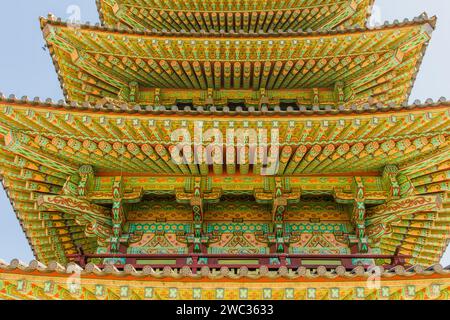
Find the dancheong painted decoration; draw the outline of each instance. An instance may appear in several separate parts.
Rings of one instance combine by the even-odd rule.
[[[102,25],[66,23],[51,15],[39,21],[66,100],[55,102],[12,97],[0,97],[0,169],[3,185],[37,259],[26,265],[17,260],[0,264],[0,299],[449,299],[450,271],[438,264],[450,240],[450,103],[445,100],[408,103],[409,96],[437,20],[424,14],[414,19],[375,27],[366,27],[373,0],[169,0],[97,0]],[[378,286],[369,285],[376,275]],[[68,285],[71,279],[79,285]]]

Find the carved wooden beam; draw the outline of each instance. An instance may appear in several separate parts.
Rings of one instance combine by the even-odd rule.
[[[369,249],[368,246],[368,240],[366,234],[366,221],[365,223],[366,215],[366,189],[364,185],[362,177],[355,177],[353,185],[353,197],[351,211],[351,220],[355,227],[355,236],[349,236],[350,244],[356,244],[358,252],[363,253],[367,253]]]
[[[398,181],[397,180],[397,176],[399,172],[398,166],[388,165],[384,168],[382,176],[383,183],[386,189],[389,190],[389,198],[392,199],[398,199],[400,196],[400,186]]]
[[[87,197],[89,191],[93,189],[92,188],[94,181],[94,170],[92,166],[88,165],[84,165],[79,168],[80,181],[77,190],[78,196],[83,197]]]
[[[442,199],[441,195],[433,195],[429,196],[413,196],[403,199],[393,200],[387,203],[368,210],[366,221],[367,234],[372,242],[378,242],[383,236],[392,232],[391,226],[393,223],[401,221],[402,217],[405,216],[422,212],[436,212],[442,209]]]
[[[255,198],[258,203],[268,204],[272,204],[272,212],[273,234],[268,234],[263,236],[264,241],[274,245],[276,252],[281,253],[285,252],[286,246],[289,242],[289,234],[285,234],[284,225],[285,227],[285,216],[287,209],[288,203],[299,202],[301,195],[301,189],[296,189],[286,190],[283,186],[283,179],[280,177],[275,177],[274,180],[275,185],[272,191],[266,191],[263,189],[255,189],[254,194]]]
[[[110,239],[110,250],[113,254],[119,252],[120,248],[120,244],[122,241],[121,237],[123,231],[123,227],[125,223],[125,217],[123,204],[124,188],[123,181],[121,175],[114,178],[112,189],[113,200],[112,209],[112,219],[113,227],[112,229],[113,233]]]
[[[193,186],[192,191],[186,191],[183,189],[176,190],[176,198],[177,202],[191,205],[193,216],[193,234],[180,237],[180,241],[191,244],[193,252],[197,253],[201,253],[205,245],[216,240],[213,235],[208,235],[204,233],[203,222],[204,224],[204,205],[207,203],[215,203],[219,202],[222,195],[222,190],[217,188],[212,188],[208,191],[204,191],[204,187],[202,183],[202,177],[194,177],[192,182]]]
[[[70,196],[54,195],[42,195],[37,198],[37,207],[41,210],[53,210],[65,213],[73,217],[78,224],[85,227],[85,234],[89,237],[97,237],[99,245],[104,245],[112,235],[112,227],[113,225],[110,212],[107,208],[90,203],[89,201]]]

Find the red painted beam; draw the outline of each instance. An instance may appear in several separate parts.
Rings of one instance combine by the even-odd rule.
[[[287,267],[292,269],[296,269],[302,266],[310,268],[316,268],[321,265],[315,265],[305,264],[303,260],[340,260],[340,265],[350,270],[357,266],[353,264],[352,259],[383,259],[390,260],[390,264],[383,266],[388,269],[399,265],[403,266],[406,264],[406,260],[412,256],[400,255],[358,254],[328,255],[281,254],[256,254],[242,255],[220,254],[155,254],[151,255],[147,254],[118,254],[85,254],[69,255],[68,257],[79,263],[83,268],[87,264],[89,259],[126,259],[125,264],[129,264],[138,269],[148,266],[157,269],[161,269],[167,266],[175,268],[190,267],[194,273],[205,266],[215,269],[219,269],[223,267],[234,268],[246,267],[250,269],[257,269],[264,266],[270,269],[277,269],[281,267]],[[170,259],[175,260],[173,264],[162,265],[149,263],[141,264],[137,263],[139,259]],[[256,264],[233,264],[219,263],[219,260],[235,260],[237,259],[253,259],[258,260]],[[206,264],[199,263],[199,258],[207,258]],[[337,265],[328,265],[324,263],[324,266],[331,269],[337,267]],[[124,267],[124,264],[117,264],[116,267],[120,269]],[[278,259],[278,263],[271,263],[270,259]],[[187,258],[191,259],[188,264]]]

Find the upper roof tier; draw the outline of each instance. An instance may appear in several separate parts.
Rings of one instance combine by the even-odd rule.
[[[136,30],[184,30],[189,31],[210,30],[256,32],[297,30],[301,29],[306,30],[331,30],[343,26],[348,27],[354,25],[364,26],[370,14],[374,0],[218,0],[171,0],[167,1],[155,0],[96,0],[102,22],[108,26],[130,28]]]
[[[424,15],[414,20],[373,29],[355,28],[343,31],[254,35],[185,34],[181,33],[116,31],[101,27],[68,25],[59,21],[42,19],[41,25],[60,78],[66,99],[71,101],[95,103],[104,98],[125,102],[152,105],[174,105],[179,98],[190,101],[195,105],[223,105],[237,99],[246,106],[261,103],[276,105],[284,101],[294,102],[298,105],[358,105],[366,102],[369,96],[380,102],[402,104],[407,100],[426,47],[430,39],[435,23],[435,18],[429,19]]]

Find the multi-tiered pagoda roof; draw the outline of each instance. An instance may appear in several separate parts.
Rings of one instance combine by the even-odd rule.
[[[68,270],[59,265],[75,261],[86,268],[83,277],[108,275],[102,293],[94,292],[91,282],[83,284],[83,297],[144,298],[166,297],[211,298],[222,288],[195,288],[196,276],[214,281],[223,276],[228,299],[251,298],[356,298],[448,297],[449,275],[441,266],[428,267],[439,262],[450,238],[450,103],[445,100],[409,103],[410,93],[437,19],[423,14],[416,19],[373,27],[366,27],[373,0],[212,1],[98,0],[102,25],[80,25],[50,17],[41,19],[41,26],[66,99],[59,102],[0,96],[0,173],[8,195],[38,261],[27,267],[14,260],[10,265],[0,264],[0,277],[6,277],[5,293],[0,281],[0,296],[29,297],[28,286],[13,277],[17,273],[42,278],[43,272],[54,281],[54,291],[34,286],[42,298],[68,294],[55,279]],[[172,137],[178,129],[195,139],[198,127],[224,138],[234,131],[238,134],[212,154],[212,163],[187,158],[196,146],[191,142],[183,147],[184,162],[173,162],[172,153],[179,141]],[[270,148],[277,147],[275,172],[264,174],[266,163],[247,144],[252,132],[264,131]],[[385,267],[382,281],[388,291],[361,291],[357,285],[367,281],[365,270],[374,265]],[[125,294],[116,277],[131,276],[129,284],[141,288]],[[148,281],[168,280],[176,291],[150,287]],[[260,282],[280,282],[287,282],[276,290],[254,287]],[[243,297],[234,282],[247,283],[252,296]],[[334,290],[327,287],[324,279],[333,279]],[[183,277],[187,285],[178,288],[177,279]],[[311,285],[310,277],[318,277],[320,284]],[[345,283],[355,276],[351,289]],[[410,281],[421,279],[421,287]]]

